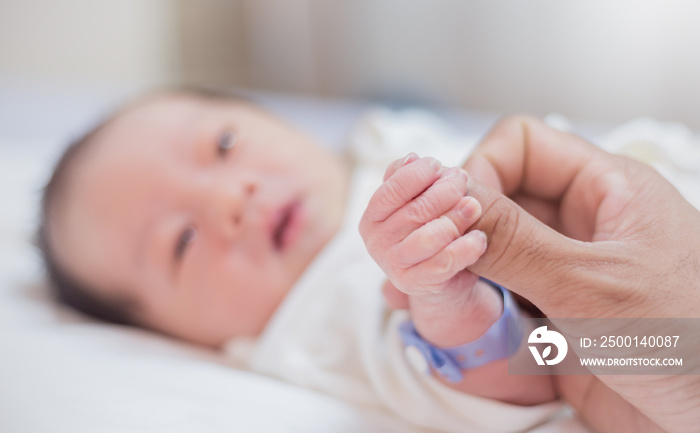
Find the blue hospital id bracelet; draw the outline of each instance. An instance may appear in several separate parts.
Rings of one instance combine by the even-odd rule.
[[[517,305],[510,292],[502,286],[486,279],[480,278],[501,292],[503,296],[503,311],[501,317],[478,339],[466,344],[449,348],[439,348],[432,345],[421,337],[410,320],[401,324],[399,328],[399,332],[405,346],[406,355],[410,362],[417,368],[429,371],[428,366],[432,367],[435,371],[448,381],[454,383],[460,382],[463,377],[462,371],[475,368],[491,362],[506,358],[516,352],[520,345],[522,337],[522,330]]]

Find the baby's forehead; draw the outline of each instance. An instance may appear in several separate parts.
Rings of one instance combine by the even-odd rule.
[[[106,193],[115,194],[127,188],[138,189],[134,183],[137,179],[147,184],[160,171],[168,166],[171,154],[176,151],[180,142],[190,139],[192,124],[206,107],[205,102],[195,98],[176,95],[167,95],[143,101],[124,109],[98,130],[84,149],[67,168],[69,172],[63,198],[72,205],[86,201],[103,202],[97,199]]]
[[[187,95],[169,94],[149,98],[126,107],[106,126],[105,131],[143,126],[147,124],[167,126],[171,126],[176,125],[188,118],[195,116],[199,113],[214,110],[216,107],[209,101],[195,96]]]
[[[89,197],[94,201],[107,191],[112,195],[125,190],[141,190],[138,185],[148,186],[171,170],[185,163],[191,164],[197,150],[196,144],[201,135],[218,131],[221,123],[226,123],[230,117],[229,109],[246,110],[245,104],[224,100],[203,98],[195,95],[169,94],[145,99],[122,110],[93,137],[93,141],[71,167],[73,188],[72,200],[83,201]],[[93,194],[86,194],[88,188]]]
[[[126,107],[105,124],[96,138],[97,146],[101,143],[113,143],[118,146],[124,145],[127,140],[141,139],[148,140],[155,140],[171,131],[181,136],[196,133],[197,129],[215,128],[222,123],[230,123],[233,118],[244,119],[259,118],[266,113],[254,104],[244,100],[220,97],[215,98],[189,94],[172,93],[174,94],[164,94],[146,98]]]
[[[173,138],[179,137],[183,138],[192,133],[198,124],[208,121],[214,121],[218,114],[225,112],[228,104],[219,103],[195,96],[173,94],[175,95],[163,95],[140,101],[125,108],[102,126],[93,139],[92,147],[94,151],[85,152],[85,160],[93,159],[95,154],[103,153],[104,149],[112,149],[118,151],[126,151],[132,147],[139,148],[145,146],[151,147],[161,143],[171,143]]]

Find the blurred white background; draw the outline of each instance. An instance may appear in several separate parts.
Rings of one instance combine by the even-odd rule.
[[[100,93],[118,95],[158,86],[187,83],[221,87],[239,87],[325,96],[376,98],[397,102],[443,104],[498,113],[519,111],[542,115],[555,111],[576,119],[619,123],[640,115],[684,122],[700,129],[700,2],[689,0],[599,0],[582,2],[571,0],[466,1],[458,0],[3,0],[0,4],[0,95],[5,105],[31,105],[26,92]],[[16,130],[14,109],[0,112],[0,128]]]

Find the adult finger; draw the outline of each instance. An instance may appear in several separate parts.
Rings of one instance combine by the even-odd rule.
[[[485,137],[464,166],[471,176],[488,186],[509,196],[519,192],[529,194],[547,200],[559,200],[581,170],[599,150],[594,146],[581,138],[552,128],[535,118],[524,116],[511,116],[500,120]]]
[[[559,395],[572,406],[583,421],[596,432],[619,432],[630,431],[650,433],[661,433],[666,431],[648,418],[638,409],[622,396],[605,385],[598,377],[590,375],[584,375],[564,376],[554,376],[555,384]]]
[[[484,255],[470,270],[500,283],[529,299],[547,314],[552,314],[557,302],[567,295],[566,287],[579,287],[588,283],[579,279],[591,277],[580,270],[587,267],[600,266],[599,270],[620,260],[617,249],[591,243],[600,220],[598,213],[602,207],[607,215],[624,206],[626,187],[624,175],[617,165],[617,160],[578,137],[555,130],[534,119],[522,117],[512,117],[499,122],[487,136],[464,166],[470,171],[469,192],[482,204],[482,217],[475,227],[485,232],[489,239],[489,245]],[[544,224],[501,193],[515,197],[528,197],[542,203],[556,203],[558,214],[546,211],[552,218],[546,223],[562,231],[563,235]],[[568,317],[573,312],[557,309]]]
[[[530,300],[549,316],[559,311],[552,310],[567,292],[568,287],[581,286],[587,283],[580,278],[587,278],[586,274],[579,271],[592,267],[596,264],[606,265],[615,262],[616,251],[597,247],[593,244],[572,239],[561,234],[534,217],[504,195],[470,179],[469,192],[481,203],[482,209],[481,219],[471,227],[485,233],[488,240],[488,247],[478,261],[469,267],[470,271],[499,283]],[[563,317],[569,317],[572,312],[566,310]]]

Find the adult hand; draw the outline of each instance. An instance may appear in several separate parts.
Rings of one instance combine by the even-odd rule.
[[[489,242],[486,252],[469,270],[499,283],[530,300],[548,316],[555,318],[642,318],[646,317],[669,318],[698,317],[700,310],[700,213],[684,199],[673,186],[651,168],[626,158],[608,154],[580,138],[548,127],[540,121],[526,117],[512,117],[498,122],[464,166],[470,175],[468,192],[480,202],[483,209],[481,219],[473,228],[486,232]],[[693,432],[700,424],[700,377],[691,376],[556,376],[559,392],[595,431],[654,431]],[[394,306],[400,306],[404,299],[388,283],[384,292]]]

